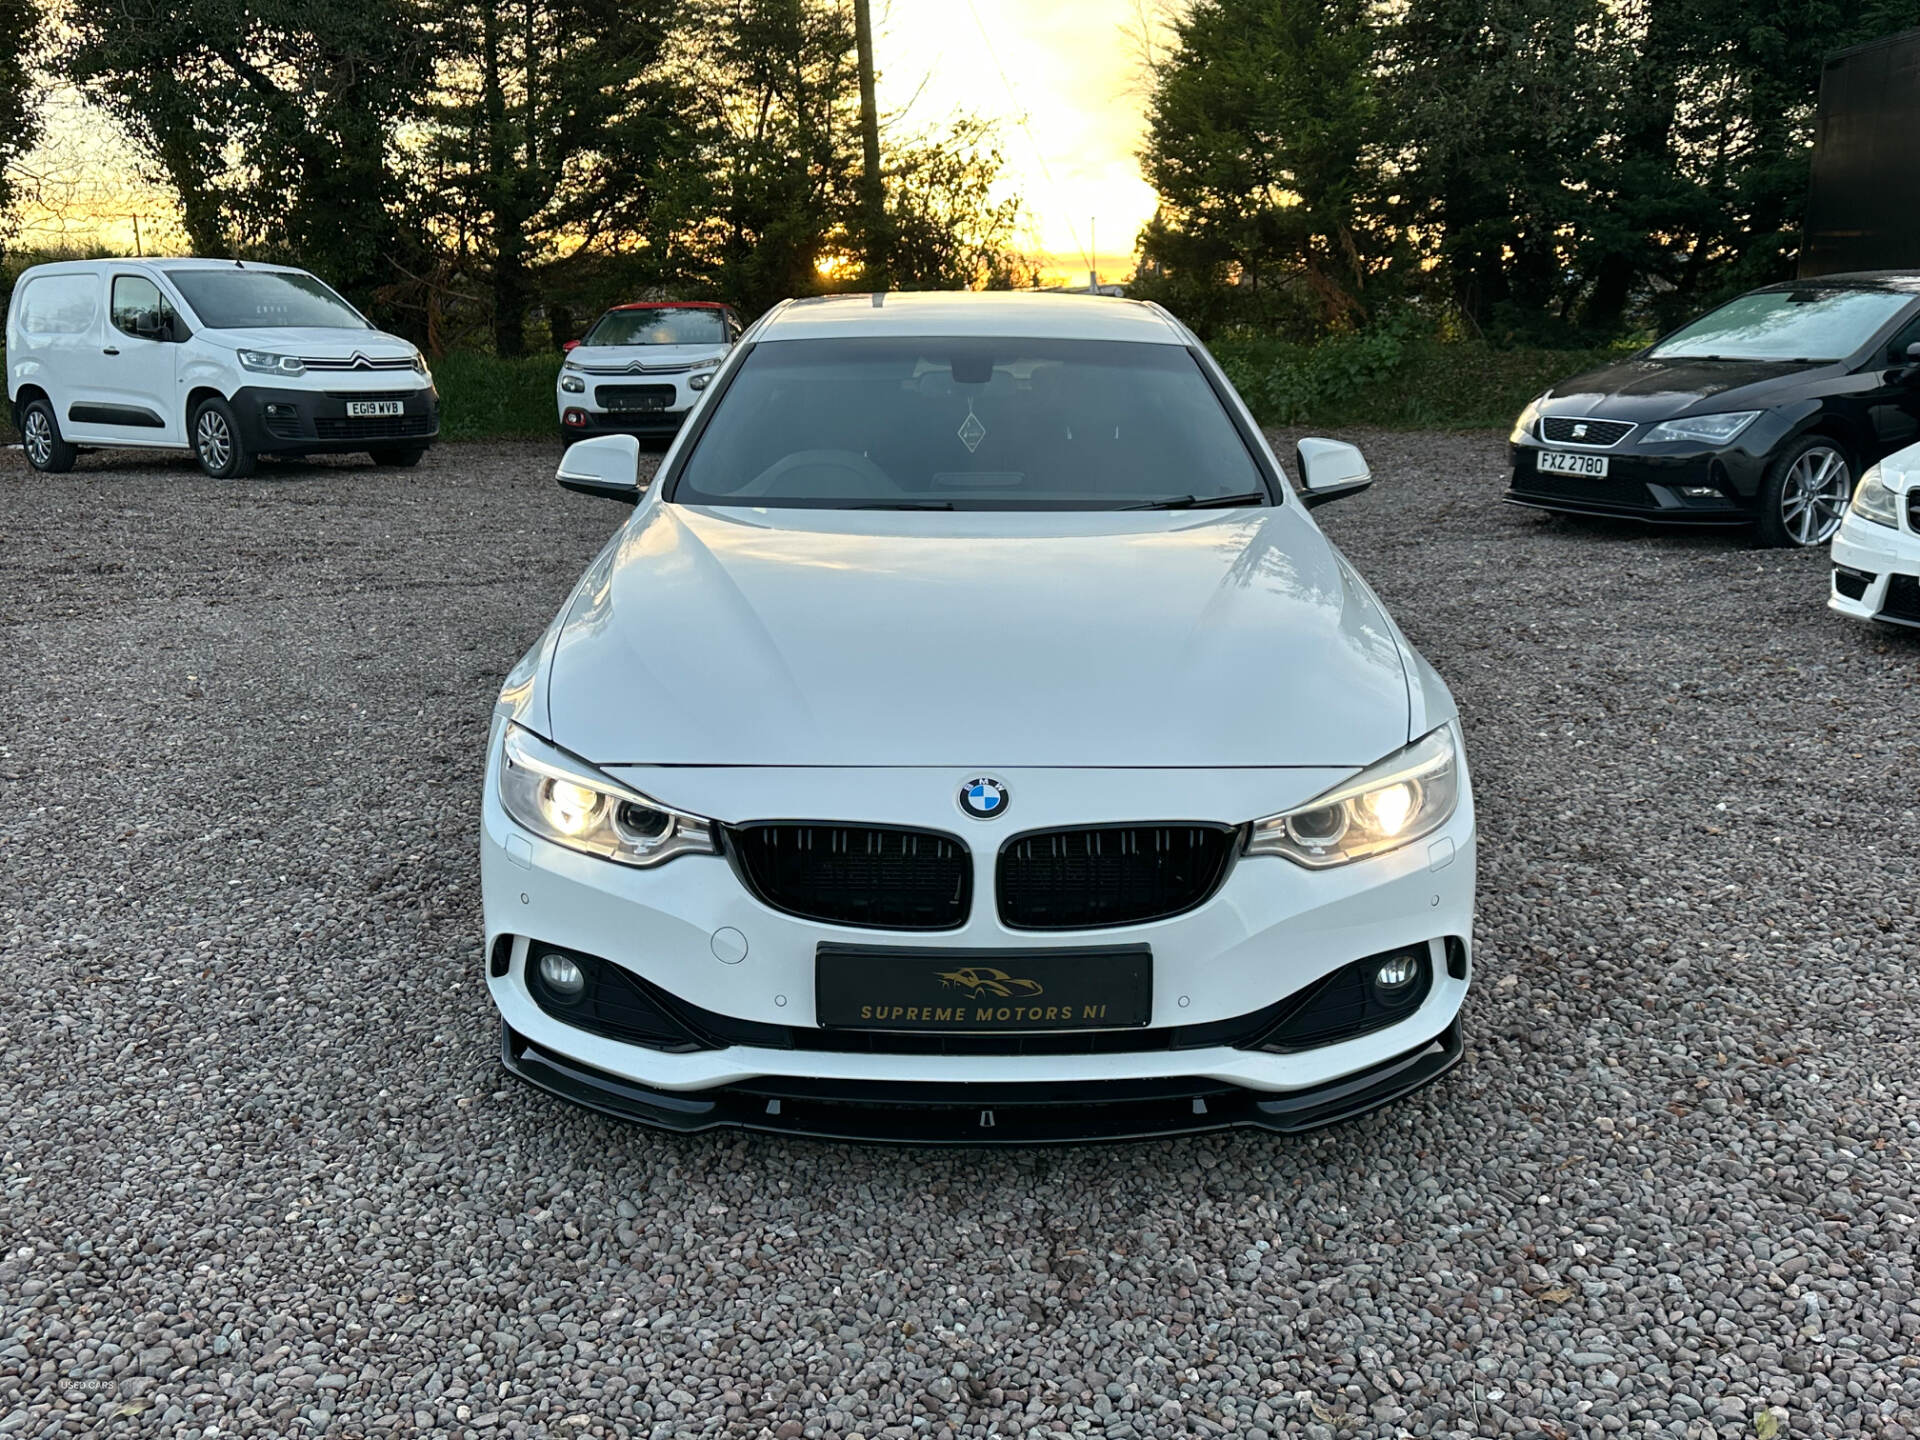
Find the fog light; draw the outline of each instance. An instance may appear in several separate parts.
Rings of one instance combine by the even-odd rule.
[[[268,403],[265,408],[267,418],[277,420],[285,420],[298,419],[298,410],[294,405],[281,403]]]
[[[575,961],[564,955],[550,952],[543,955],[539,962],[539,973],[542,980],[558,1000],[570,1001],[579,999],[585,988],[585,975]]]
[[[563,424],[573,427],[584,427],[588,421],[584,410],[575,408],[568,408],[563,415]]]
[[[1374,981],[1376,989],[1382,992],[1392,992],[1402,990],[1413,982],[1419,974],[1419,961],[1417,956],[1409,953],[1391,955],[1381,963],[1375,972]]]
[[[1716,488],[1708,486],[1690,486],[1682,488],[1681,493],[1690,498],[1716,498],[1720,493]]]

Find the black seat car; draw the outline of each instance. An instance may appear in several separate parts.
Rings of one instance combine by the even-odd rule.
[[[1763,543],[1781,546],[1822,545],[1837,529],[1856,480],[1869,464],[1920,438],[1920,273],[1875,271],[1779,284],[1752,291],[1708,313],[1629,358],[1559,383],[1526,406],[1510,435],[1511,503],[1553,510],[1667,523],[1756,525]]]

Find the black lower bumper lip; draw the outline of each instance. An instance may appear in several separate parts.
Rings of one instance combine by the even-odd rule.
[[[610,435],[626,434],[642,438],[668,437],[677,434],[685,420],[687,411],[589,412],[586,424],[562,424],[560,432],[564,443]]]
[[[1540,494],[1511,488],[1502,497],[1507,504],[1557,513],[1630,521],[1662,526],[1735,527],[1752,524],[1754,515],[1742,509],[1722,508],[1703,510],[1675,508],[1662,509]]]
[[[692,1092],[660,1090],[594,1069],[540,1047],[502,1022],[501,1055],[505,1069],[534,1087],[592,1110],[656,1128],[686,1132],[731,1128],[850,1141],[936,1146],[959,1145],[1060,1144],[1144,1139],[1243,1128],[1298,1134],[1364,1115],[1436,1081],[1459,1062],[1463,1053],[1461,1025],[1457,1017],[1438,1037],[1367,1070],[1313,1089],[1275,1094],[1199,1077],[1073,1083],[949,1083],[913,1084],[763,1077],[722,1088]]]

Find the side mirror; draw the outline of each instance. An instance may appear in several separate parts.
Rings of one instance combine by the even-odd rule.
[[[1906,360],[1910,363],[1920,363],[1920,341],[1907,345],[1904,354]]]
[[[1322,438],[1308,437],[1297,444],[1296,454],[1302,485],[1301,499],[1307,508],[1312,509],[1366,489],[1372,484],[1371,472],[1360,450],[1352,445]]]
[[[564,454],[556,472],[556,478],[561,487],[576,492],[620,501],[629,505],[636,505],[642,491],[638,474],[640,448],[638,439],[631,435],[610,435],[575,442]]]
[[[570,339],[562,343],[561,349],[563,353],[569,353],[580,346],[582,340],[576,339]]]

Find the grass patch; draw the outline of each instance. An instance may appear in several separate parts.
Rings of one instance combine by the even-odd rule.
[[[1428,337],[1374,331],[1308,345],[1263,339],[1226,339],[1210,347],[1258,419],[1267,425],[1375,425],[1393,428],[1506,428],[1528,400],[1554,383],[1629,352],[1619,349],[1497,349],[1477,342],[1444,342]]]
[[[441,439],[458,441],[555,437],[559,430],[555,386],[562,357],[554,352],[509,360],[477,352],[457,352],[430,362],[442,405]]]

